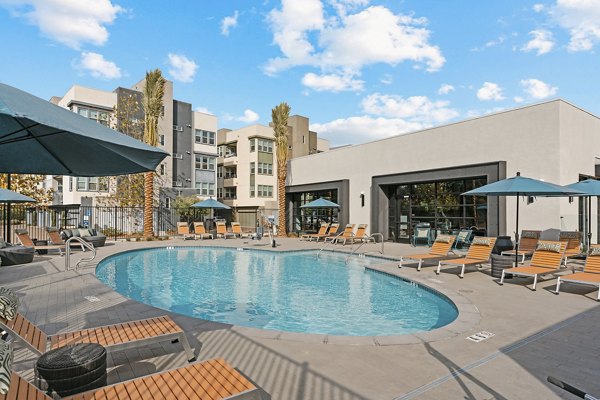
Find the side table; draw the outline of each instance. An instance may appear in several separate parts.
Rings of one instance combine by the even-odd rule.
[[[105,386],[107,381],[106,362],[106,351],[103,346],[93,343],[80,343],[65,346],[45,352],[37,361],[35,367],[36,382],[38,387],[43,390],[52,390],[63,397]]]

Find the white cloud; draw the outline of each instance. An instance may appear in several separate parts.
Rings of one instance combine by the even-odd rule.
[[[207,114],[212,114],[210,115],[214,114],[208,109],[205,107],[199,106],[194,108],[194,111]]]
[[[506,36],[505,35],[501,35],[496,39],[494,39],[487,42],[482,46],[480,47],[475,47],[470,50],[472,51],[480,51],[503,44],[506,40]]]
[[[389,85],[393,83],[393,76],[390,74],[384,74],[380,79],[380,81],[382,84]]]
[[[537,51],[537,55],[542,55],[547,53],[551,51],[554,46],[553,34],[549,31],[541,29],[537,30],[534,30],[528,33],[534,37],[525,45],[520,49],[526,52],[533,51]]]
[[[522,81],[521,79],[520,84],[523,88],[524,92],[534,99],[543,99],[555,95],[559,89],[556,87],[554,87],[540,80],[536,79],[527,79]]]
[[[364,81],[352,79],[352,76],[348,76],[331,74],[318,75],[313,73],[306,73],[302,79],[302,84],[316,91],[328,91],[332,92],[349,91],[359,91],[363,89]]]
[[[221,32],[224,36],[228,36],[230,32],[230,29],[236,27],[238,22],[238,18],[239,14],[237,10],[236,9],[233,16],[228,16],[224,18],[221,22]]]
[[[428,71],[438,71],[446,62],[439,48],[429,43],[430,32],[426,27],[427,19],[401,14],[395,14],[384,6],[372,6],[359,11],[355,10],[369,3],[362,0],[330,0],[334,15],[327,15],[321,0],[282,0],[282,9],[273,9],[267,17],[273,34],[273,40],[283,54],[279,57],[270,59],[264,67],[264,72],[269,75],[297,66],[311,66],[320,69],[323,75],[333,74],[354,77],[359,76],[362,68],[368,65],[382,63],[393,65],[407,61],[425,65]]]
[[[92,52],[83,52],[77,66],[78,68],[86,71],[94,77],[106,80],[117,79],[122,76],[121,70],[114,62],[106,60],[103,55]]]
[[[250,109],[246,109],[243,116],[237,117],[236,120],[241,122],[248,123],[253,123],[259,120],[259,116],[257,113]]]
[[[532,8],[536,13],[538,13],[544,10],[545,8],[546,7],[542,4],[538,3],[536,4],[534,4]]]
[[[449,94],[451,92],[455,91],[455,87],[449,84],[442,84],[438,90],[438,94],[443,95]]]
[[[498,84],[490,82],[484,82],[483,86],[477,90],[477,97],[479,100],[486,101],[492,100],[497,101],[505,99],[502,92],[503,90]]]
[[[415,96],[404,98],[400,96],[375,93],[364,98],[361,104],[362,108],[366,113],[391,118],[409,118],[411,122],[423,122],[429,124],[443,122],[458,116],[458,112],[448,107],[449,102],[445,101],[433,101],[425,96]]]
[[[37,26],[44,36],[78,50],[82,44],[88,43],[99,46],[105,44],[109,35],[106,25],[112,24],[119,13],[125,11],[120,6],[112,4],[111,0],[0,0],[0,5],[8,9],[13,16],[24,18],[31,24]]]
[[[515,96],[514,99],[515,102],[518,103],[522,103],[524,101],[523,97],[519,96]]]
[[[174,80],[182,82],[192,82],[194,78],[196,71],[198,67],[196,63],[192,60],[188,59],[186,56],[172,53],[169,53],[168,56],[170,68],[168,70]]]
[[[549,13],[558,23],[561,27],[569,32],[570,36],[570,41],[567,48],[571,51],[587,51],[592,49],[600,40],[600,0],[557,0],[556,4],[550,8]]]

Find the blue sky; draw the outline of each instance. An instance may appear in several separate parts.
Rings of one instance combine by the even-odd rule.
[[[167,78],[174,81],[175,97],[219,117],[219,126],[233,129],[253,123],[268,124],[272,107],[284,100],[292,107],[292,113],[310,117],[311,127],[334,145],[355,144],[559,97],[598,115],[600,111],[600,59],[596,53],[600,44],[600,0],[505,1],[367,0],[213,0],[168,2],[117,0],[0,0],[0,23],[1,45],[0,80],[46,99],[63,94],[74,84],[112,91],[117,86],[129,87],[143,77],[147,70],[161,68]]]

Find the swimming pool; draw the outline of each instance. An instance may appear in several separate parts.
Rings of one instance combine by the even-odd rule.
[[[338,335],[365,336],[395,335],[430,330],[449,324],[458,316],[457,308],[446,297],[419,285],[365,268],[368,264],[381,263],[381,259],[366,257],[352,257],[346,265],[347,254],[325,252],[319,256],[314,251],[276,252],[210,247],[171,247],[139,250],[122,253],[104,259],[97,267],[96,274],[99,280],[126,297],[163,309],[198,318],[230,324],[281,331]]]

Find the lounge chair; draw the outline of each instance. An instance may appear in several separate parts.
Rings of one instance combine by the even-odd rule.
[[[47,227],[46,230],[50,239],[49,240],[49,245],[58,245],[66,247],[66,243],[61,236],[59,230],[53,227]],[[79,248],[85,252],[85,246],[79,242],[75,240],[69,243],[70,248],[76,247]]]
[[[136,398],[170,399],[217,400],[259,400],[263,398],[260,389],[223,359],[212,359],[206,361],[189,364],[185,366],[136,378],[62,398],[64,400],[85,400],[89,399],[100,400],[122,400]],[[0,396],[0,400],[16,399],[21,400],[51,400],[52,398],[16,373],[12,372],[10,385],[8,393]]]
[[[430,227],[422,226],[415,226],[414,231],[412,237],[412,245],[416,247],[419,241],[420,242],[425,242],[427,246],[431,246],[431,229]]]
[[[217,238],[221,237],[226,239],[228,237],[235,237],[235,234],[231,232],[228,232],[226,226],[225,222],[224,222],[218,221],[220,222],[216,222],[216,228],[217,232],[216,233]]]
[[[333,237],[337,235],[337,232],[339,228],[339,223],[332,223],[329,228],[327,232],[324,234],[316,234],[312,235],[312,238],[316,239],[317,243],[320,239],[325,239],[329,237]]]
[[[449,260],[439,261],[436,273],[439,275],[442,266],[456,267],[461,266],[460,278],[464,278],[464,274],[466,266],[479,265],[488,262],[496,241],[496,237],[475,237],[473,240],[465,257]]]
[[[177,224],[178,234],[182,236],[184,240],[192,239],[196,239],[194,234],[190,232],[190,228],[187,222],[178,222]]]
[[[345,237],[342,235],[336,242],[343,241],[343,245],[345,245],[348,241],[352,244],[353,244],[358,241],[359,242],[364,242],[369,240],[369,236],[366,234],[366,230],[368,226],[368,224],[359,224],[356,231],[353,235],[349,237]]]
[[[15,232],[20,242],[24,246],[29,247],[33,247],[36,251],[43,250],[58,250],[61,256],[63,255],[63,251],[67,249],[65,245],[35,245],[31,238],[29,236],[29,232],[24,229],[16,229]]]
[[[519,242],[518,255],[521,259],[520,263],[524,263],[526,257],[532,256],[535,250],[541,234],[541,231],[537,230],[523,230],[521,234]],[[513,256],[514,258],[516,250],[507,250],[501,252],[501,255]]]
[[[561,231],[559,237],[559,241],[567,243],[563,260],[565,266],[567,265],[568,259],[581,255],[581,233],[577,231]]]
[[[328,241],[332,243],[336,243],[341,240],[345,238],[349,238],[353,237],[354,226],[356,226],[353,224],[347,224],[342,232],[334,236],[330,235],[324,239],[325,243],[329,242]]]
[[[413,254],[405,256],[401,256],[398,268],[402,268],[403,262],[407,261],[413,261],[418,262],[417,270],[420,272],[423,261],[435,259],[446,258],[452,247],[455,241],[455,235],[438,235],[430,249],[429,253],[425,254]]]
[[[232,222],[231,224],[232,232],[235,236],[234,237],[242,238],[244,237],[248,237],[248,235],[242,232],[241,226],[239,222]]]
[[[555,294],[559,294],[561,283],[566,282],[570,283],[583,284],[597,286],[599,290],[597,300],[600,301],[600,245],[590,245],[590,251],[586,259],[583,272],[575,273],[571,275],[558,277]]]
[[[38,327],[25,318],[22,314],[18,313],[14,319],[10,320],[0,317],[0,324],[16,338],[20,339],[35,353],[42,354],[48,350],[54,349],[65,345],[79,343],[97,343],[105,347],[109,347],[113,350],[125,350],[141,344],[148,344],[171,340],[179,340],[183,347],[189,360],[194,361],[195,357],[184,332],[169,316],[165,316],[98,327],[48,336]]]
[[[197,238],[203,239],[208,238],[213,239],[213,237],[212,233],[207,233],[205,229],[204,224],[201,222],[195,222],[193,223],[194,227],[194,233],[195,239],[199,239]]]
[[[302,235],[300,239],[311,241],[313,237],[320,237],[325,236],[329,227],[329,223],[322,223],[319,230],[316,234],[306,234]]]
[[[533,255],[529,266],[520,266],[513,268],[503,270],[499,284],[502,285],[506,274],[510,274],[520,276],[534,277],[532,290],[536,290],[536,286],[539,275],[551,274],[560,270],[567,243],[558,241],[548,241],[540,240]]]

